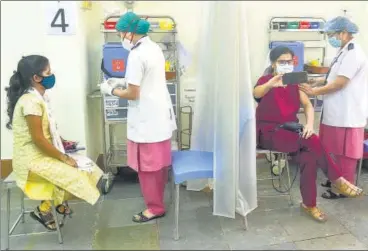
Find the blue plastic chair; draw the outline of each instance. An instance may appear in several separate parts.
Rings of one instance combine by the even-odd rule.
[[[213,178],[213,152],[197,151],[188,151],[176,151],[172,153],[172,178],[171,199],[175,188],[175,212],[174,223],[175,227],[174,232],[174,239],[177,240],[179,239],[179,203],[180,199],[179,195],[180,191],[180,184],[187,181],[199,179]]]
[[[360,160],[358,168],[358,172],[356,176],[356,185],[360,184],[359,183],[360,175],[361,175],[361,171],[363,164],[364,154],[368,152],[368,140],[365,140],[363,143],[363,156]]]

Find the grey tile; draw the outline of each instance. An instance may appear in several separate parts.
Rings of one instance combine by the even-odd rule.
[[[179,232],[182,243],[187,241],[192,242],[205,241],[210,243],[214,241],[222,242],[224,236],[219,219],[218,217],[212,215],[212,209],[209,207],[202,207],[197,209],[188,215],[180,214],[179,221]],[[159,220],[158,221],[159,230],[161,243],[172,240],[173,236],[174,223],[173,212],[164,218]]]
[[[251,249],[253,250],[297,250],[297,249],[296,245],[292,242],[286,242],[288,243],[284,243],[273,245],[264,246],[253,248]]]
[[[352,199],[345,199],[333,201],[325,205],[328,209],[328,211],[334,215],[354,236],[358,238],[358,240],[367,245],[368,245],[368,213],[367,208],[368,204],[368,200],[367,196],[362,198]]]
[[[184,239],[182,238],[177,241],[170,239],[161,240],[160,243],[160,249],[163,250],[230,250],[230,249],[229,245],[224,241],[220,242],[222,241],[211,240],[211,243],[206,240],[196,240],[196,241]]]
[[[127,182],[122,181],[117,179],[116,183],[115,181],[111,190],[105,197],[106,200],[110,200],[136,198],[142,197],[142,196],[139,183]]]
[[[63,245],[59,244],[57,235],[55,234],[49,234],[45,235],[33,235],[18,237],[12,238],[10,242],[10,250],[61,250],[63,249]]]
[[[241,222],[232,221],[232,227],[228,221],[226,224],[222,223],[224,229],[225,237],[230,246],[231,250],[238,249],[252,249],[258,247],[279,244],[283,243],[288,241],[288,235],[287,233],[280,224],[279,220],[271,212],[255,212],[248,215],[248,229],[246,232],[242,227]],[[230,220],[228,219],[223,219],[222,222]]]
[[[367,250],[367,246],[366,246],[357,240],[353,235],[349,234],[344,234],[340,235],[336,235],[327,237],[311,239],[298,242],[295,242],[295,246],[296,245],[298,249],[305,250]]]
[[[99,228],[96,233],[95,238],[93,242],[93,249],[96,250],[159,250],[158,233],[156,224],[144,224],[140,225],[108,228]]]
[[[74,212],[73,218],[67,220],[65,226],[63,227],[64,245],[63,244],[64,250],[92,250],[92,244],[96,229],[97,222],[99,218],[100,210],[101,212],[102,203],[100,202],[93,206],[86,203],[71,204],[70,205]]]
[[[338,234],[347,233],[348,231],[332,214],[328,215],[328,221],[324,223],[317,222],[300,210],[300,208],[292,208],[288,210],[277,210],[269,212],[273,213],[274,217],[278,218],[281,225],[286,231],[288,234],[288,241],[295,241],[316,238],[321,237],[325,237]]]
[[[146,209],[143,198],[130,198],[132,199],[110,200],[106,200],[102,202],[101,210],[99,212],[99,218],[97,226],[100,228],[115,227],[120,227],[132,225],[137,225],[132,220],[132,216]],[[143,224],[153,224],[155,221],[151,221]]]

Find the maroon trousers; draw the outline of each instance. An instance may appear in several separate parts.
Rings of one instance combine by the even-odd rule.
[[[274,132],[275,124],[271,125],[264,125],[260,131],[259,140],[260,146],[263,148],[283,152],[296,152],[300,149],[302,149],[297,160],[300,166],[300,189],[303,201],[304,204],[308,207],[312,207],[316,206],[317,189],[316,186],[317,173],[318,167],[322,170],[329,180],[334,181],[342,176],[340,169],[335,162],[327,152],[323,146],[318,136],[314,135],[307,139],[303,139],[296,133],[281,129]]]

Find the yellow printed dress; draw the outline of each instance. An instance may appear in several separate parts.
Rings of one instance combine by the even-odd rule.
[[[45,104],[34,94],[28,93],[21,96],[15,107],[13,118],[13,171],[18,185],[30,199],[37,200],[54,200],[55,204],[59,205],[66,200],[72,195],[91,204],[95,204],[100,196],[97,184],[103,173],[96,164],[91,172],[85,172],[64,163],[56,159],[46,155],[33,143],[26,119],[26,115],[32,115],[41,116],[42,120],[43,133],[46,139],[52,144],[52,139],[49,128],[49,122]]]

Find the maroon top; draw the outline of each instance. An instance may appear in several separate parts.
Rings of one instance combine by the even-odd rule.
[[[280,87],[272,88],[265,96],[260,99],[256,99],[258,103],[256,110],[256,114],[257,134],[259,135],[260,132],[264,134],[268,134],[267,132],[274,129],[278,125],[282,124],[286,122],[298,122],[297,114],[299,110],[300,106],[300,98],[298,85],[289,85],[285,87]],[[261,77],[257,82],[256,86],[262,85],[268,82],[274,75],[267,75]]]

